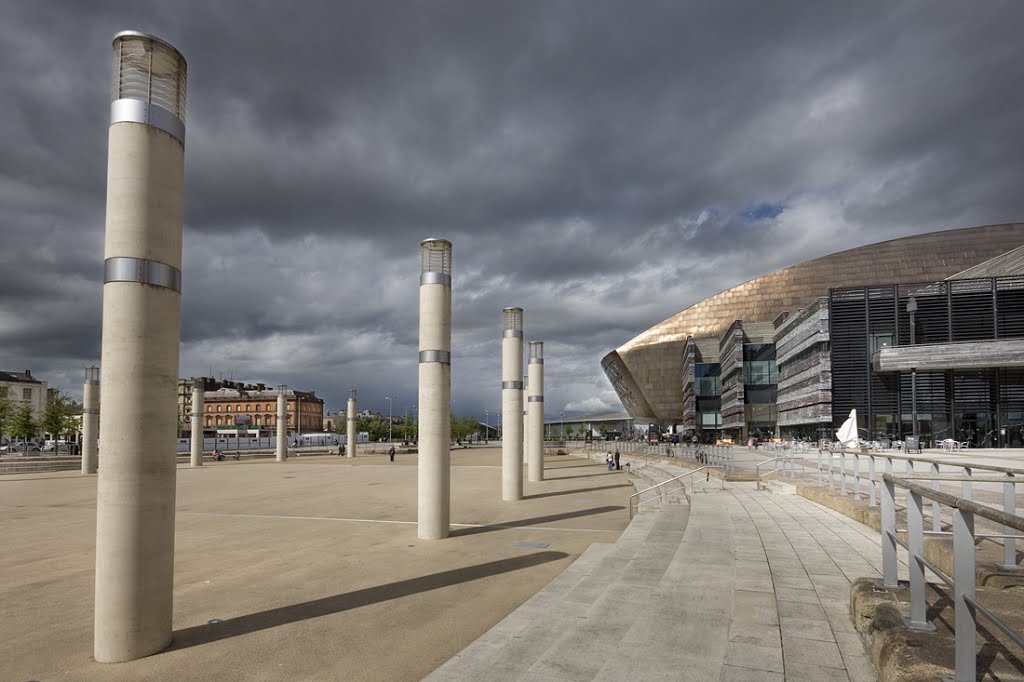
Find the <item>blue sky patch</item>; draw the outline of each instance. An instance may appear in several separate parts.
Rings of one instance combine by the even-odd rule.
[[[743,213],[744,218],[749,222],[775,218],[785,210],[785,205],[780,203],[762,203],[752,207]]]

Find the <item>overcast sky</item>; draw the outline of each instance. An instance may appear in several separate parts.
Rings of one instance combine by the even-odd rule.
[[[598,364],[604,354],[697,300],[774,269],[850,247],[927,231],[1024,220],[1024,48],[1021,1],[781,2],[481,0],[414,2],[97,2],[4,3],[0,21],[0,370],[25,370],[80,397],[83,367],[99,361],[106,159],[112,36],[125,28],[149,32],[174,44],[189,61],[181,377],[207,374],[315,390],[336,411],[350,387],[359,389],[361,407],[400,413],[417,403],[418,242],[429,236],[454,242],[452,381],[455,413],[479,416],[500,409],[501,308],[523,306],[527,340],[545,340],[547,415],[622,408]]]

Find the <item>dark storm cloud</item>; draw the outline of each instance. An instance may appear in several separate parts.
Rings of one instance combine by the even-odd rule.
[[[696,300],[771,270],[845,248],[928,230],[1021,219],[1024,147],[1017,122],[1024,103],[1024,56],[1017,33],[1024,10],[1018,2],[719,3],[576,1],[365,2],[63,3],[7,6],[0,18],[0,238],[0,367],[78,381],[78,366],[96,361],[98,350],[111,37],[128,27],[160,35],[182,50],[190,64],[181,370],[316,388],[337,408],[347,387],[358,386],[370,407],[415,403],[418,240],[432,235],[455,242],[453,390],[458,411],[478,413],[497,400],[499,311],[509,304],[526,308],[527,336],[548,341],[548,409],[617,404],[597,364],[606,352]]]

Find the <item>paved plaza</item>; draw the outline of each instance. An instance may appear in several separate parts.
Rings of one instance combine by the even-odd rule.
[[[4,643],[0,680],[248,679],[455,680],[842,680],[865,682],[876,677],[849,614],[850,583],[858,577],[880,575],[881,553],[877,531],[797,495],[755,490],[754,482],[710,479],[695,487],[691,503],[655,505],[629,523],[626,498],[635,490],[683,472],[673,461],[634,462],[635,471],[609,472],[600,457],[547,456],[547,481],[526,484],[526,499],[516,504],[500,502],[500,449],[491,447],[452,451],[453,533],[449,540],[427,542],[416,539],[416,456],[400,454],[393,464],[384,454],[355,457],[302,456],[281,464],[264,460],[178,468],[174,642],[169,650],[128,664],[98,664],[91,660],[96,477],[69,472],[0,476],[0,637]],[[1013,466],[1018,453],[976,451],[926,457]],[[994,485],[978,483],[976,496],[996,498]]]
[[[416,539],[416,456],[400,455],[392,465],[384,454],[354,458],[300,456],[282,464],[267,461],[219,463],[198,468],[178,467],[173,646],[168,651],[129,663],[99,664],[92,661],[92,637],[96,477],[69,472],[0,477],[0,680],[82,680],[197,679],[240,680],[418,680],[455,654],[554,579],[593,543],[614,543],[627,525],[626,497],[633,491],[624,472],[607,472],[603,465],[571,457],[548,457],[546,482],[525,484],[526,499],[515,504],[500,501],[500,449],[484,448],[452,451],[452,539],[426,542]]]

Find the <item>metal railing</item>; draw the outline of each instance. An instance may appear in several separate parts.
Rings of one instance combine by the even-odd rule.
[[[916,484],[886,472],[882,477],[882,502],[881,507],[882,539],[883,587],[897,588],[897,545],[903,546],[908,552],[911,613],[905,624],[914,629],[935,630],[927,619],[925,568],[929,569],[954,592],[955,681],[975,681],[977,665],[976,644],[978,613],[983,616],[1024,650],[1024,638],[977,601],[976,538],[1003,538],[1005,547],[1011,547],[1024,530],[1024,517],[979,504],[968,497],[958,497]],[[925,559],[923,503],[925,497],[935,504],[952,508],[953,576],[949,576]],[[906,543],[899,537],[896,522],[895,487],[907,490],[907,516]],[[980,534],[975,532],[975,515],[1004,526],[1005,534]],[[933,511],[933,520],[940,516]]]
[[[704,466],[697,469],[679,475],[655,485],[630,495],[628,500],[629,514],[629,518],[632,519],[635,513],[634,509],[638,510],[640,506],[644,501],[639,499],[634,507],[633,500],[643,494],[657,489],[659,501],[666,493],[677,492],[681,490],[685,492],[687,484],[685,483],[678,487],[667,491],[659,490],[664,486],[696,474],[700,471],[723,468],[719,466]]]
[[[796,474],[796,465],[798,458],[793,454],[771,458],[755,464],[756,490],[762,490],[762,478],[761,467],[768,464],[781,461],[781,466],[766,472],[762,475],[767,476],[781,471],[784,475],[788,474],[792,479]],[[799,458],[799,462],[802,474],[805,469],[805,462],[803,458]]]

